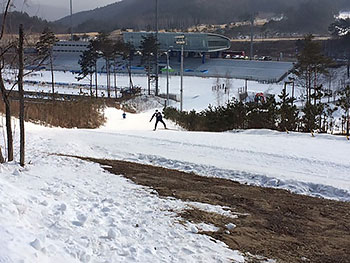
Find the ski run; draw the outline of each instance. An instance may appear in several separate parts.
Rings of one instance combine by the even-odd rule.
[[[157,103],[140,113],[134,114],[127,113],[126,119],[121,118],[123,111],[112,108],[105,108],[106,125],[96,130],[52,128],[26,123],[26,147],[27,165],[23,169],[15,162],[0,165],[0,263],[86,262],[245,262],[245,256],[238,251],[233,251],[220,241],[213,242],[209,236],[197,234],[199,230],[215,230],[215,226],[203,224],[180,223],[175,213],[193,205],[206,211],[229,214],[231,213],[222,207],[205,204],[184,202],[171,198],[161,198],[149,188],[139,186],[120,176],[110,174],[97,164],[65,156],[59,154],[122,160],[154,165],[209,176],[224,178],[259,186],[281,188],[300,194],[350,202],[349,158],[350,154],[349,142],[343,137],[324,134],[313,137],[309,134],[293,133],[284,133],[267,130],[230,131],[221,133],[187,132],[166,120],[169,130],[152,131],[154,123],[148,122],[155,108],[161,109]],[[213,84],[213,80],[185,78],[185,82],[206,86],[201,94],[199,88],[186,92],[185,103],[187,109],[199,109],[214,97],[208,90]],[[265,89],[282,89],[277,85],[267,85]],[[14,120],[16,140],[18,133],[18,121]],[[3,117],[0,126],[5,127]],[[232,214],[232,225],[236,222]],[[15,150],[19,149],[17,140]]]

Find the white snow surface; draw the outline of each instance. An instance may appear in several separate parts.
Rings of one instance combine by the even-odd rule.
[[[228,84],[226,78],[214,78],[194,77],[184,76],[183,93],[184,99],[183,110],[190,110],[194,109],[199,111],[207,108],[209,104],[216,106],[222,106],[234,97],[238,98],[238,90],[245,86],[245,80],[233,79],[229,80],[230,91],[225,94],[223,90],[217,91],[213,91],[212,87],[216,85]],[[67,94],[77,94],[82,93],[89,94],[89,79],[84,79],[77,82],[76,75],[69,72],[55,71],[54,75],[56,84],[56,92]],[[50,71],[39,71],[26,76],[25,81],[37,81],[38,84],[25,84],[23,88],[27,91],[46,92],[51,92],[51,75]],[[253,81],[248,81],[248,90],[250,94],[254,94],[258,92],[264,92],[267,94],[279,94],[283,88],[283,84],[266,84]],[[180,97],[180,76],[170,76],[169,85],[169,94],[175,94]],[[145,75],[135,74],[132,76],[133,84],[147,90],[147,78]],[[99,96],[106,96],[106,74],[98,74],[99,88]],[[117,79],[117,87],[129,87],[129,75],[118,74]],[[160,74],[159,87],[159,94],[166,94],[166,77]],[[17,71],[7,71],[6,79],[14,79],[17,75]],[[179,108],[180,104],[172,101],[171,106]],[[296,97],[300,95],[301,90],[297,87],[295,93]],[[112,87],[111,92],[111,97],[115,97],[114,88]],[[78,84],[88,85],[84,87],[77,87]],[[10,84],[6,84],[8,89],[12,87]],[[114,81],[111,85],[114,86]]]
[[[254,185],[287,189],[296,193],[346,201],[350,201],[350,144],[345,138],[329,135],[289,134],[266,130],[231,131],[222,133],[188,132],[165,120],[170,130],[164,130],[161,123],[156,131],[152,131],[154,124],[149,122],[154,110],[133,114],[127,113],[126,119],[122,118],[122,110],[108,108],[104,111],[107,118],[106,125],[96,130],[51,128],[26,123],[26,167],[22,168],[15,162],[0,165],[0,262],[182,262],[244,262],[244,257],[237,251],[230,250],[221,242],[213,242],[209,237],[197,234],[200,229],[216,229],[209,225],[180,224],[175,212],[185,208],[197,207],[209,211],[225,214],[232,217],[231,224],[235,225],[236,213],[225,208],[195,203],[185,203],[179,200],[159,198],[155,192],[148,188],[136,185],[124,178],[104,171],[99,165],[73,158],[58,156],[52,154],[65,154],[99,158],[126,160],[192,172],[205,176],[225,178]],[[215,96],[210,92],[214,79],[186,78],[187,82],[198,85],[184,97],[186,107],[199,109],[209,103],[215,102]],[[18,124],[15,120],[16,152],[18,148]],[[282,86],[261,86],[264,90],[278,89]],[[257,90],[260,83],[253,85]]]
[[[65,130],[57,129],[58,132],[51,132],[47,135],[51,140],[50,148],[57,152],[101,158],[120,159],[161,166],[196,173],[207,176],[226,178],[246,183],[263,186],[285,188],[297,193],[341,200],[350,201],[350,163],[349,159],[350,153],[349,141],[344,138],[330,135],[317,135],[313,138],[310,134],[284,133],[267,130],[254,130],[218,133],[194,132],[179,131],[173,124],[167,123],[171,130],[164,130],[152,131],[153,124],[149,123],[151,111],[138,114],[128,114],[124,121],[121,117],[122,112],[114,109],[106,109],[106,116],[108,121],[105,127],[98,130]],[[67,153],[65,148],[66,144],[72,145]]]
[[[8,163],[0,166],[0,262],[104,262],[244,262],[244,257],[237,251],[232,251],[222,242],[214,242],[207,236],[201,235],[193,229],[209,229],[204,225],[180,224],[175,212],[195,205],[219,213],[228,212],[220,207],[203,204],[185,203],[173,198],[169,199],[159,198],[156,192],[148,188],[136,185],[123,177],[111,174],[103,170],[99,165],[73,158],[56,156],[50,153],[78,154],[76,155],[115,158],[118,154],[123,152],[118,145],[118,140],[123,140],[113,128],[114,121],[121,122],[118,118],[121,112],[109,109],[106,116],[115,115],[102,130],[71,130],[55,128],[47,128],[27,123],[27,164],[25,168],[20,168],[17,163]],[[136,127],[136,123],[143,123],[145,115],[128,116],[124,123],[128,128]],[[139,133],[153,134],[149,131],[143,130]],[[103,141],[102,146],[97,145],[99,140]],[[149,123],[143,127],[153,126]],[[125,151],[125,160],[128,155]],[[106,143],[110,145],[107,150]]]

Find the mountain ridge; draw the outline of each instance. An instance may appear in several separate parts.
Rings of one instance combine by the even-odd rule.
[[[250,16],[266,12],[272,13],[284,17],[284,22],[283,30],[292,32],[296,31],[304,33],[317,33],[326,32],[331,21],[338,12],[345,8],[350,8],[350,2],[346,0],[335,0],[331,2],[328,0],[295,0],[292,2],[280,0],[179,0],[175,1],[171,0],[163,0],[159,2],[159,28],[168,30],[173,29],[180,29],[185,30],[189,27],[201,24],[222,24],[245,20],[249,19]],[[114,3],[88,11],[79,12],[73,15],[73,25],[77,32],[98,31],[104,30],[111,31],[116,29],[131,28],[135,30],[151,30],[155,28],[155,0],[124,0]],[[66,26],[70,26],[70,16],[55,21]],[[320,26],[314,20],[321,19]],[[290,28],[287,24],[291,24]]]

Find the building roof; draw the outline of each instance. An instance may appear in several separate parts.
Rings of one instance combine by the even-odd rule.
[[[158,33],[158,37],[159,47],[160,51],[165,51],[169,50],[176,51],[181,51],[181,45],[176,43],[176,37],[184,36],[186,44],[184,46],[184,51],[189,52],[215,52],[230,49],[231,46],[230,39],[224,36],[216,34],[206,33],[178,33],[169,32],[165,33]],[[155,32],[123,32],[123,38],[125,43],[131,43],[138,51],[141,47],[141,42],[143,38],[151,34],[155,34]]]

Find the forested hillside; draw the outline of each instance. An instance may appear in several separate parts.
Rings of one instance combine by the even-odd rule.
[[[344,9],[350,9],[350,1],[346,0],[296,0],[292,1],[278,0],[181,0],[175,1],[171,0],[163,0],[159,2],[159,22],[160,28],[169,29],[184,29],[194,25],[203,24],[220,24],[243,20],[249,18],[250,16],[265,13],[272,13],[278,16],[283,16],[283,20],[274,23],[271,27],[283,32],[316,33],[326,32],[329,25],[333,20],[335,14]],[[123,1],[89,11],[81,12],[74,15],[73,20],[75,28],[79,31],[96,31],[104,29],[108,31],[110,30],[124,28],[133,28],[137,30],[154,29],[154,20],[155,0],[123,0]],[[69,26],[70,21],[69,16],[57,21]]]
[[[15,12],[12,12],[8,13],[6,26],[6,32],[9,33],[18,33],[18,29],[20,24],[23,24],[25,32],[29,32],[38,33],[42,32],[45,27],[49,27],[56,32],[60,32],[64,33],[68,31],[66,26],[60,25],[57,23],[49,22],[38,17],[37,16],[31,17],[26,13],[14,11]],[[4,15],[0,14],[0,25],[1,23]]]

